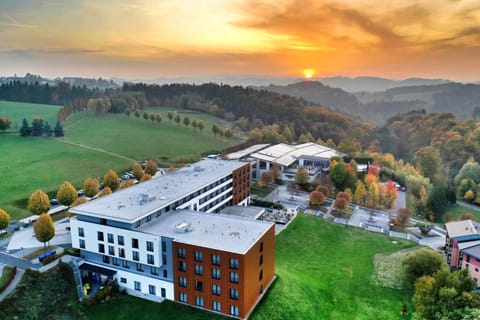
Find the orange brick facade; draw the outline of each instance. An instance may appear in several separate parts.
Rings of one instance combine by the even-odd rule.
[[[173,241],[174,295],[175,301],[181,302],[204,309],[243,319],[247,317],[274,279],[274,268],[275,234],[273,224],[264,235],[253,244],[245,254],[239,254],[211,249]]]
[[[233,171],[232,174],[232,180],[233,192],[232,196],[231,205],[235,205],[242,201],[250,195],[250,164],[246,164],[246,165],[240,168]]]

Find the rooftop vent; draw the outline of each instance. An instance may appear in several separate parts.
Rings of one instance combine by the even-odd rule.
[[[194,169],[195,172],[200,172],[205,170],[203,167],[199,166],[195,166]]]
[[[192,223],[190,223],[183,222],[176,225],[175,226],[175,232],[178,233],[186,233],[192,231],[191,224]]]
[[[154,195],[144,194],[143,193],[139,195],[139,204],[142,205],[148,202],[155,200],[155,196]]]
[[[233,237],[240,238],[240,232],[230,232],[229,235]]]

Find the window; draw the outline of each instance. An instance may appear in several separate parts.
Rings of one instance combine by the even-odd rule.
[[[136,263],[136,270],[140,272],[143,272],[144,270],[142,264],[138,263]]]
[[[158,268],[157,267],[153,267],[152,265],[151,270],[151,274],[153,275],[157,275],[157,276],[159,275],[158,270]]]
[[[185,303],[187,302],[187,294],[185,293],[179,293],[179,301]]]
[[[238,300],[238,290],[233,288],[230,288],[230,298],[234,300]]]
[[[220,256],[218,255],[213,254],[212,257],[212,264],[215,265],[220,265]]]
[[[98,249],[99,253],[105,253],[105,248],[103,244],[98,244]]]
[[[139,248],[139,244],[138,239],[134,238],[132,238],[132,248],[138,249]]]
[[[198,264],[195,264],[195,274],[198,275],[203,275],[203,266]]]
[[[125,252],[124,248],[118,248],[119,257],[124,258],[125,258]]]
[[[133,260],[135,261],[139,261],[139,253],[138,251],[134,251],[132,252]]]
[[[103,256],[103,262],[108,264],[109,262],[110,261],[108,256]]]
[[[235,272],[230,272],[230,282],[233,283],[238,283],[239,278],[239,274]]]
[[[98,241],[104,241],[104,237],[103,232],[99,231],[97,233],[97,237]]]
[[[114,246],[108,246],[108,250],[109,254],[110,255],[114,256],[115,254],[114,250],[115,252],[115,250]]]
[[[200,262],[204,261],[203,260],[203,253],[200,251],[195,251],[194,256],[195,261]]]
[[[262,264],[263,266],[263,255],[264,254],[260,255],[259,262],[260,267]]]
[[[187,282],[186,277],[179,276],[181,277],[178,278],[179,282],[179,286],[181,287],[185,287],[187,286]]]
[[[178,270],[180,271],[184,271],[185,273],[186,269],[186,262],[182,261],[179,261],[178,264]]]
[[[118,260],[117,258],[112,258],[112,264],[118,266],[119,265]]]
[[[196,297],[195,301],[195,305],[201,307],[205,306],[204,305],[204,299],[201,297]]]
[[[259,281],[263,279],[263,270],[260,270],[259,275]]]
[[[480,270],[477,268],[475,268],[475,272],[478,272]]]
[[[466,262],[470,262],[470,256],[467,255]]]
[[[165,250],[163,253],[162,251],[162,264],[165,265],[167,264],[167,258]]]
[[[79,237],[84,237],[85,236],[84,233],[84,229],[81,227],[79,227],[78,230]]]
[[[123,267],[129,269],[129,265],[128,261],[124,260],[123,259],[122,265]]]
[[[123,246],[124,244],[124,236],[118,235],[118,244]]]
[[[114,235],[109,233],[108,232],[107,237],[108,243],[114,243]]]
[[[230,258],[230,268],[233,269],[238,269],[239,267],[239,262],[238,258]]]
[[[120,277],[120,282],[123,283],[127,284],[125,283],[127,283],[127,279],[122,277],[121,279]]]
[[[147,263],[150,264],[154,264],[154,256],[150,254],[148,254],[147,257]]]
[[[203,291],[203,282],[201,281],[196,280],[195,283],[195,290],[199,291]]]
[[[239,310],[238,306],[232,305],[230,305],[230,315],[237,316],[239,315]]]
[[[185,258],[186,256],[186,249],[184,248],[178,248],[177,250],[177,254],[179,258]]]
[[[146,217],[146,222],[150,222],[152,217],[150,216],[152,215],[150,215]]]
[[[137,291],[141,291],[141,283],[138,281],[134,281],[134,289]]]
[[[212,268],[212,278],[214,279],[218,279],[216,280],[220,279],[220,269],[214,268]]]
[[[161,297],[165,298],[166,296],[166,289],[165,288],[161,288]]]
[[[166,278],[168,277],[168,272],[165,268],[163,271],[163,277]]]
[[[261,254],[263,251],[263,240],[260,244],[260,249],[259,250]]]
[[[149,294],[154,295],[156,295],[156,287],[153,285],[149,285]]]
[[[212,294],[215,295],[219,296],[221,291],[220,288],[220,286],[215,284],[213,284],[212,287]]]
[[[213,301],[212,304],[212,309],[213,311],[217,311],[220,312],[221,310],[221,303],[218,301]]]
[[[259,294],[260,296],[263,292],[263,285],[261,285],[259,289]]]
[[[138,228],[141,224],[141,220],[137,220],[139,221],[136,221],[135,226],[135,228]]]
[[[166,246],[167,248],[166,243],[165,241],[162,241],[161,246],[162,244],[162,251],[165,252],[166,250]]]
[[[85,249],[85,240],[81,239],[79,239],[79,245],[81,249]]]
[[[155,251],[154,250],[153,242],[149,241],[146,242],[146,247],[147,251],[151,252]]]

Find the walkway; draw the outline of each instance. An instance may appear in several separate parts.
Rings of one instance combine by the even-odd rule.
[[[69,144],[79,147],[95,151],[100,152],[126,160],[133,162],[133,163],[138,162],[137,160],[121,155],[120,154],[105,150],[100,148],[88,146],[89,145],[85,145],[78,143],[73,142],[63,139],[57,139],[57,141],[58,141]]]
[[[19,269],[25,270],[30,269],[36,269],[39,267],[38,266],[31,262],[27,260],[23,259],[17,257],[6,253],[0,252],[0,263],[7,265],[14,266],[15,266]]]
[[[16,268],[18,269],[14,278],[7,288],[2,292],[0,294],[0,301],[3,301],[10,293],[14,291],[16,287],[21,280],[25,272],[24,270]]]

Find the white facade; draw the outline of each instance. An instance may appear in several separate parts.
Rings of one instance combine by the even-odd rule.
[[[117,280],[119,287],[124,288],[131,294],[140,295],[147,299],[155,300],[151,296],[157,297],[174,301],[174,284],[170,281],[166,281],[145,276],[140,275],[135,273],[128,272],[123,270],[117,270]],[[155,293],[154,295],[150,293],[150,286],[155,286]],[[137,288],[135,288],[135,282],[138,282],[140,285],[140,290]],[[165,291],[165,297],[161,297],[162,291],[162,287]]]

